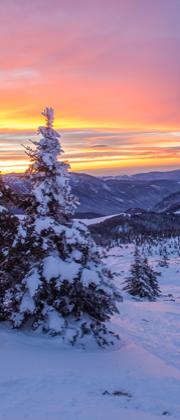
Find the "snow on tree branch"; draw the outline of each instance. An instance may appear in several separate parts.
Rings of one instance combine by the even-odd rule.
[[[54,116],[54,109],[50,107],[51,108],[46,107],[42,113],[43,117],[44,115],[46,119],[46,127],[49,128],[53,128]]]

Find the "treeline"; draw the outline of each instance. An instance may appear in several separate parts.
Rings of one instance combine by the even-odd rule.
[[[95,225],[88,226],[94,239],[98,244],[104,246],[108,246],[112,243],[127,243],[138,242],[139,245],[147,241],[152,242],[166,238],[176,237],[180,237],[180,215],[176,214],[159,213],[149,212],[145,212],[137,214],[130,214],[132,215],[124,214],[113,217]]]

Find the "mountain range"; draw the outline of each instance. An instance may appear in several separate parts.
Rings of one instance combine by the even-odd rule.
[[[166,172],[156,172],[142,173],[129,176],[117,176],[97,177],[82,173],[70,173],[70,180],[72,191],[79,199],[80,204],[77,210],[77,217],[94,217],[118,214],[133,208],[138,208],[146,210],[152,210],[159,212],[169,210],[173,206],[180,207],[180,170]],[[8,174],[3,176],[6,183],[12,187],[20,194],[27,194],[30,190],[31,186],[25,174]]]

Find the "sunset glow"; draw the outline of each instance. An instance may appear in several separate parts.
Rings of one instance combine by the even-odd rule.
[[[24,171],[28,163],[22,144],[27,144],[28,139],[33,139],[38,127],[42,122],[40,112],[46,105],[55,107],[55,125],[62,135],[62,144],[65,151],[64,158],[69,160],[72,171],[81,171],[99,175],[130,173],[154,169],[164,170],[178,168],[180,164],[180,128],[179,109],[180,39],[179,24],[180,2],[176,0],[153,0],[149,2],[142,0],[96,0],[89,1],[57,0],[35,0],[28,2],[21,0],[8,0],[0,3],[0,43],[1,51],[0,84],[1,99],[0,104],[0,167],[3,172]]]

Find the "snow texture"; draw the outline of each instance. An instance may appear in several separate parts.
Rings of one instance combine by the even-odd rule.
[[[43,274],[48,283],[52,278],[58,278],[60,275],[61,281],[66,280],[73,282],[73,281],[76,277],[81,267],[81,265],[73,261],[64,261],[57,256],[53,256],[51,255],[44,259],[44,263]]]
[[[167,417],[179,420],[180,406],[179,396],[180,382],[180,365],[179,350],[180,346],[179,329],[180,281],[179,282],[180,260],[171,256],[169,263],[169,268],[160,268],[161,274],[159,281],[164,297],[159,298],[156,302],[145,302],[133,300],[128,294],[124,293],[124,301],[121,305],[121,314],[114,317],[112,322],[118,329],[121,339],[119,343],[113,350],[100,350],[92,344],[91,339],[87,344],[86,351],[80,348],[72,348],[63,344],[58,337],[51,338],[46,336],[21,332],[15,332],[0,324],[0,419],[5,420],[23,419],[34,420],[93,420],[121,420],[159,420]],[[123,286],[124,276],[128,275],[134,252],[134,247],[130,245],[111,249],[105,257],[105,261],[116,273],[116,283],[120,290]],[[57,314],[49,308],[49,323],[53,329],[59,328],[60,319]],[[150,263],[157,270],[159,259],[154,248],[154,253],[150,259]],[[168,294],[173,294],[174,301],[168,298]]]

